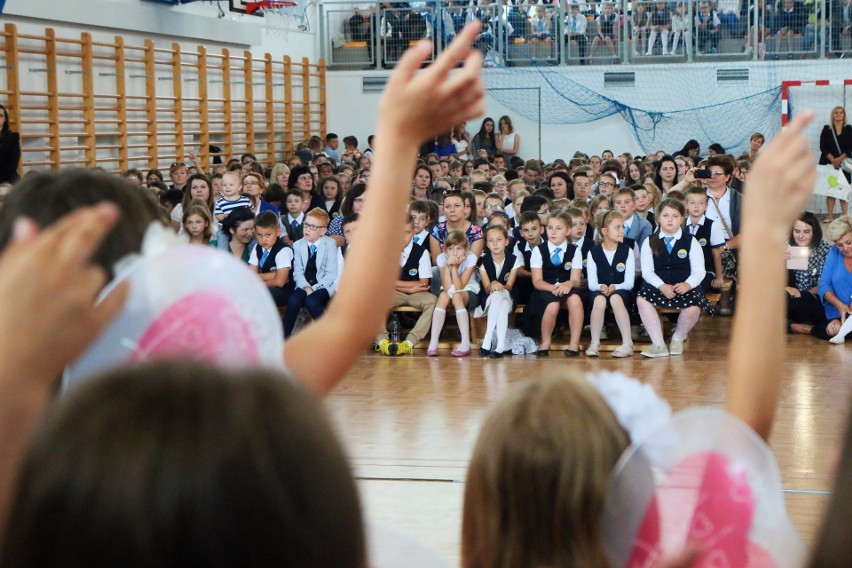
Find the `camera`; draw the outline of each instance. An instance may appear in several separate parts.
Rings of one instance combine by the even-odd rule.
[[[697,179],[709,179],[713,176],[711,170],[707,169],[698,169],[694,171],[694,177]]]

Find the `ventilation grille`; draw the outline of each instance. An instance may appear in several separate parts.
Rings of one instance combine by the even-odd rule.
[[[362,78],[362,93],[381,93],[386,85],[388,78],[384,76],[366,76]]]
[[[750,80],[749,68],[719,68],[717,70],[716,77],[717,85],[739,85],[748,84]]]
[[[635,86],[635,72],[604,72],[604,84],[607,86]]]

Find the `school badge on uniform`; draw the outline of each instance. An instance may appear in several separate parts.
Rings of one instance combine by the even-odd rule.
[[[617,272],[625,272],[626,269],[626,265],[623,263],[618,263],[615,268]]]
[[[706,238],[702,238],[698,240],[700,246],[704,247],[706,246],[708,242]]]
[[[688,253],[686,249],[681,249],[677,251],[677,255],[679,258],[684,259],[688,256]]]
[[[408,273],[410,276],[414,276],[418,274],[418,269],[416,268],[411,268],[408,272]]]
[[[566,262],[564,265],[564,269],[567,270],[573,269],[572,268],[572,262]]]

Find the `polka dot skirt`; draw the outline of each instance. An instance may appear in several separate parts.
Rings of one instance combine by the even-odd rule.
[[[714,306],[709,301],[700,289],[693,289],[685,294],[679,295],[671,299],[668,298],[657,289],[645,283],[644,282],[637,295],[657,306],[667,308],[682,309],[693,306],[698,306],[712,316],[716,314]]]

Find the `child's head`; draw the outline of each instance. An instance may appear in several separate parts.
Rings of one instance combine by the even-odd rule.
[[[533,245],[539,244],[542,232],[543,225],[537,213],[531,212],[522,213],[518,220],[518,224],[520,228],[520,233],[522,237],[528,244]]]
[[[657,208],[656,215],[656,221],[662,233],[669,235],[674,235],[681,227],[685,219],[685,208],[682,202],[678,200],[670,198],[665,198]]]
[[[465,232],[457,230],[453,230],[448,232],[444,242],[444,251],[449,255],[455,254],[460,255],[466,254],[469,248],[469,242]]]
[[[653,207],[651,197],[647,189],[641,185],[638,184],[630,186],[635,196],[635,209],[643,214]]]
[[[176,206],[182,202],[184,196],[182,191],[179,189],[170,189],[160,195],[160,204],[168,213],[172,212]]]
[[[584,170],[579,170],[574,173],[572,177],[575,198],[580,199],[588,199],[591,192],[591,180],[588,173]]]
[[[462,566],[469,568],[485,566],[608,566],[609,561],[604,550],[601,521],[613,470],[618,459],[629,444],[629,438],[604,400],[582,376],[560,376],[525,382],[514,389],[490,412],[481,429],[467,473],[462,528]]]
[[[508,183],[504,175],[495,175],[490,180],[493,186],[495,194],[496,192],[501,199],[501,201],[505,199],[508,193]]]
[[[536,212],[541,220],[543,225],[547,223],[549,211],[549,207],[547,199],[539,195],[531,195],[523,199],[520,211],[523,213],[529,211]]]
[[[214,201],[222,196],[222,183],[223,173],[214,173],[210,178]]]
[[[498,224],[487,226],[485,235],[486,245],[492,254],[499,254],[504,253],[509,241],[509,235],[506,227]]]
[[[505,206],[503,200],[499,194],[495,193],[492,193],[487,195],[484,201],[483,208],[486,217],[490,217],[492,214],[505,211]]]
[[[588,220],[589,216],[588,211],[589,203],[585,199],[577,198],[571,201],[571,208],[578,209],[582,212],[586,219]]]
[[[192,561],[204,565],[255,563],[295,566],[366,566],[365,543],[358,496],[348,461],[319,402],[304,389],[274,372],[257,369],[232,371],[193,361],[184,363],[161,362],[117,370],[76,388],[46,415],[28,449],[13,504],[4,547],[4,561],[12,565],[66,564],[74,559],[105,567],[125,564],[162,565],[191,554]],[[85,503],[85,522],[80,523],[80,503]],[[130,469],[115,464],[134,464]]]
[[[567,210],[570,207],[571,201],[565,198],[561,198],[552,200],[549,205],[550,212],[561,211]]]
[[[599,243],[606,242],[611,243],[618,242],[622,242],[624,237],[624,229],[625,215],[616,209],[605,211],[599,211],[595,219],[595,227],[599,230],[595,241]]]
[[[209,240],[212,235],[212,228],[213,220],[209,208],[205,202],[200,200],[192,200],[184,210],[182,220],[184,229],[191,238],[198,239]]]
[[[330,219],[328,213],[323,209],[316,207],[308,212],[302,225],[304,238],[309,242],[315,243],[326,234],[327,229]]]
[[[407,247],[414,237],[414,236],[420,232],[416,230],[415,225],[415,220],[409,211],[409,215],[407,216],[403,225],[404,247]]]
[[[685,208],[686,202],[686,196],[682,192],[677,190],[672,190],[674,191],[670,191],[665,195],[666,199],[671,199],[679,201]]]
[[[689,216],[695,219],[697,219],[704,215],[708,206],[708,198],[704,187],[693,187],[688,190],[686,198],[686,206]]]
[[[608,172],[601,175],[599,179],[597,191],[598,195],[611,196],[618,185],[618,180],[612,173]]]
[[[333,201],[336,203],[340,203],[343,197],[339,179],[335,176],[331,175],[320,179],[319,186],[322,198],[327,201]]]
[[[588,211],[589,215],[589,219],[593,219],[598,210],[602,208],[607,210],[612,208],[610,198],[604,195],[596,195],[592,200],[589,205]]]
[[[497,212],[490,215],[487,220],[487,227],[496,226],[500,226],[508,231],[510,226],[509,217],[503,212]]]
[[[342,224],[342,229],[344,238],[347,244],[351,244],[357,228],[359,215],[358,213],[352,213],[343,218]]]
[[[285,205],[286,209],[291,216],[297,217],[301,214],[304,204],[304,194],[299,190],[294,188],[287,191],[285,201]]]
[[[563,243],[568,239],[572,226],[571,217],[565,212],[558,212],[548,216],[546,226],[547,237],[550,242],[558,245]]]
[[[572,225],[570,235],[572,242],[578,242],[584,238],[586,233],[588,223],[585,210],[573,207],[566,209],[566,212],[571,219]]]
[[[264,211],[255,217],[255,237],[258,243],[264,249],[270,249],[276,242],[280,236],[279,220],[277,215],[271,211]]]
[[[613,202],[614,208],[620,212],[626,220],[632,217],[636,208],[636,197],[632,189],[628,188],[621,188],[615,193]]]
[[[223,174],[222,181],[222,195],[227,199],[235,199],[239,194],[241,190],[242,181],[239,173],[234,171],[230,171]]]
[[[432,218],[432,210],[427,201],[423,200],[416,200],[410,203],[408,210],[413,226],[415,233],[416,234],[431,228]]]
[[[515,198],[523,193],[529,194],[526,184],[522,179],[517,178],[508,182],[507,188],[510,198],[514,201]]]

